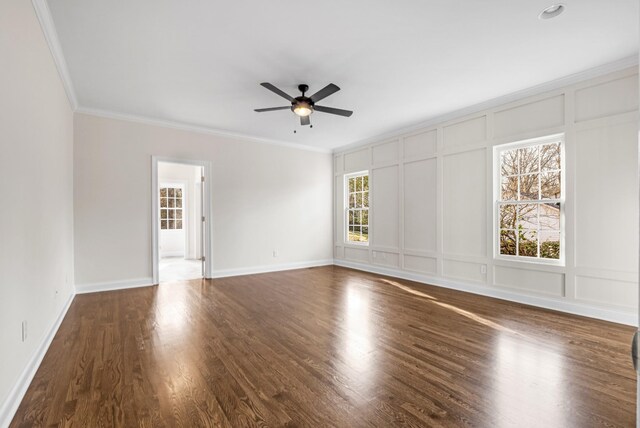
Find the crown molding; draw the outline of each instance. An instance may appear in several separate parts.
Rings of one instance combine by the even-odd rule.
[[[121,113],[108,110],[90,108],[81,106],[78,106],[75,111],[76,113],[111,119],[131,122],[198,133],[239,140],[273,145],[306,151],[322,153],[332,153],[332,149],[318,147],[275,140],[267,139],[251,135],[222,130],[209,127],[189,124],[184,122],[153,118],[137,115]]]
[[[46,0],[32,0],[32,4],[41,27],[42,31],[51,53],[63,85],[65,91],[72,108],[75,111],[78,107],[78,102],[69,72],[55,28],[49,7]]]
[[[504,105],[530,97],[539,95],[611,73],[621,71],[631,67],[638,66],[639,60],[637,54],[609,63],[605,64],[538,85],[518,91],[486,101],[467,107],[420,121],[411,125],[366,138],[358,141],[334,148],[332,153],[339,153],[373,143],[394,138],[443,123]]]

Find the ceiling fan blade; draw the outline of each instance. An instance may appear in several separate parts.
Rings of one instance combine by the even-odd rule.
[[[340,88],[336,85],[332,83],[331,83],[310,97],[311,100],[315,103],[327,97],[340,90]]]
[[[268,108],[256,109],[253,111],[258,112],[265,112],[281,110],[288,110],[292,108],[289,106],[285,106],[283,107],[276,107]]]
[[[287,94],[283,91],[271,84],[267,82],[264,82],[260,84],[260,85],[273,92],[286,99],[291,102],[293,102],[294,98]]]
[[[310,120],[309,116],[302,116],[301,115],[300,120],[302,126],[310,125]]]
[[[346,117],[350,117],[353,113],[353,111],[346,110],[328,107],[314,105],[314,111],[317,111],[331,114],[338,115]]]

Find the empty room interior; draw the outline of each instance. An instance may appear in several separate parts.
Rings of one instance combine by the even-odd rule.
[[[636,0],[424,1],[195,1],[3,0],[0,4],[0,189],[4,202],[0,215],[0,427],[231,427],[268,426],[325,427],[638,427],[637,404],[639,209],[639,54],[640,3]]]

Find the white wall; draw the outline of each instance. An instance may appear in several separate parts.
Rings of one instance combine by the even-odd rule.
[[[177,186],[183,188],[183,228],[178,230],[159,229],[159,249],[160,257],[174,257],[178,256],[193,259],[199,257],[199,241],[198,237],[200,221],[196,221],[200,215],[201,209],[199,200],[201,168],[196,166],[162,162],[158,162],[158,179],[159,187],[166,185],[173,187]]]
[[[121,281],[151,281],[151,156],[211,161],[213,165],[212,191],[213,211],[213,264],[214,276],[260,269],[331,260],[332,256],[332,159],[331,154],[235,139],[157,126],[80,114],[75,115],[74,175],[75,179],[75,214],[76,282],[80,288],[88,285]],[[273,250],[278,250],[278,257],[273,257]]]
[[[339,263],[486,294],[627,322],[633,322],[637,305],[638,235],[637,135],[638,127],[638,75],[635,67],[412,132],[337,153],[334,158],[335,214],[334,253]],[[566,221],[566,266],[551,266],[493,259],[493,146],[556,133],[566,133]],[[371,173],[370,244],[368,248],[344,243],[343,235],[343,174],[366,169]]]
[[[9,421],[21,396],[18,389],[29,382],[29,376],[48,334],[73,294],[73,226],[72,183],[73,114],[32,5],[30,1],[2,1],[0,5],[0,138],[0,193],[2,200],[0,217],[0,427]],[[21,341],[21,323],[27,320],[27,340]]]

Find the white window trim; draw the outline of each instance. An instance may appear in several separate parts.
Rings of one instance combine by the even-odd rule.
[[[493,147],[494,156],[493,163],[493,202],[494,220],[493,225],[494,259],[501,261],[536,264],[542,265],[565,266],[566,235],[565,218],[566,196],[566,165],[565,142],[565,133],[556,134],[509,143],[497,145]],[[561,159],[560,171],[561,187],[561,198],[555,199],[543,200],[546,202],[560,202],[560,255],[559,259],[548,259],[544,258],[514,255],[506,255],[500,254],[500,222],[499,210],[501,190],[501,171],[500,154],[505,151],[531,146],[547,144],[560,141]],[[513,204],[530,203],[530,201],[513,201]]]
[[[365,246],[369,246],[371,234],[371,229],[370,225],[371,213],[370,207],[371,201],[371,180],[369,174],[369,170],[365,170],[347,174],[344,175],[343,184],[344,193],[343,204],[343,222],[344,226],[343,231],[343,240],[345,245]],[[350,178],[365,176],[369,176],[369,207],[368,209],[369,213],[368,217],[369,221],[367,225],[369,233],[368,234],[368,241],[364,242],[360,241],[349,241],[348,237],[349,225],[349,199],[348,182]]]

